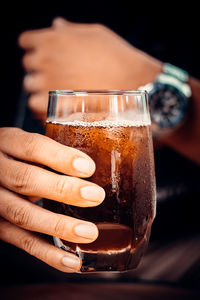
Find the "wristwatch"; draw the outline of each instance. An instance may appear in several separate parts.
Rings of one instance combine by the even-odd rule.
[[[168,63],[164,63],[162,73],[156,77],[154,82],[139,88],[147,91],[148,93],[149,105],[152,124],[152,131],[154,136],[160,136],[169,134],[183,123],[187,116],[191,94],[191,89],[188,83],[189,76],[187,72],[173,65]]]

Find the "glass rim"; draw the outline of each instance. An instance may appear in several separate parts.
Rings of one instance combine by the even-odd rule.
[[[49,91],[49,95],[71,95],[78,96],[97,95],[131,95],[136,96],[143,95],[147,95],[147,91],[145,90],[111,90],[107,89],[97,90],[87,90],[81,89],[83,90],[61,90]]]

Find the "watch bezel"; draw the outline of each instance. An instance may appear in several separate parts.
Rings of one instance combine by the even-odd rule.
[[[168,129],[175,128],[180,125],[184,121],[188,108],[188,99],[190,99],[175,86],[168,83],[156,82],[151,84],[151,87],[148,92],[149,104],[150,113],[151,117],[152,123],[156,124],[157,129]],[[155,113],[155,106],[154,104],[156,100],[154,99],[156,94],[162,92],[174,92],[172,93],[176,95],[176,98],[179,102],[180,109],[179,110],[180,112],[178,116],[176,114],[176,118],[170,118],[170,115],[168,115],[168,123],[166,123],[165,118],[162,118],[162,120],[163,121],[158,121],[158,114]],[[161,100],[160,96],[157,101],[157,105],[158,105],[158,100],[162,101],[164,101],[164,96]],[[162,108],[162,115],[164,115],[163,110]],[[161,120],[161,116],[160,119]]]

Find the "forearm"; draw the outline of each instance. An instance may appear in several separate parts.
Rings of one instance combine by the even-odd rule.
[[[160,139],[160,141],[174,149],[183,155],[194,161],[200,165],[200,81],[191,77],[189,81],[190,86],[192,90],[192,99],[190,105],[190,110],[187,119],[184,124],[171,135]]]

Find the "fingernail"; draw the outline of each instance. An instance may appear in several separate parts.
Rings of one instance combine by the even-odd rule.
[[[83,158],[77,158],[73,160],[73,164],[72,162],[74,168],[78,171],[82,173],[89,174],[89,175],[94,173],[95,169],[95,164],[92,160],[88,160]]]
[[[81,237],[89,239],[93,239],[97,238],[98,234],[98,230],[96,226],[97,225],[95,225],[91,223],[92,224],[80,224],[74,227],[75,234]]]
[[[80,191],[82,198],[86,199],[87,200],[97,202],[101,202],[103,201],[105,197],[105,193],[104,189],[98,186],[85,186],[81,188]]]
[[[67,267],[71,269],[75,269],[76,270],[80,268],[80,260],[74,256],[75,257],[68,256],[64,256],[62,259],[62,264]]]

